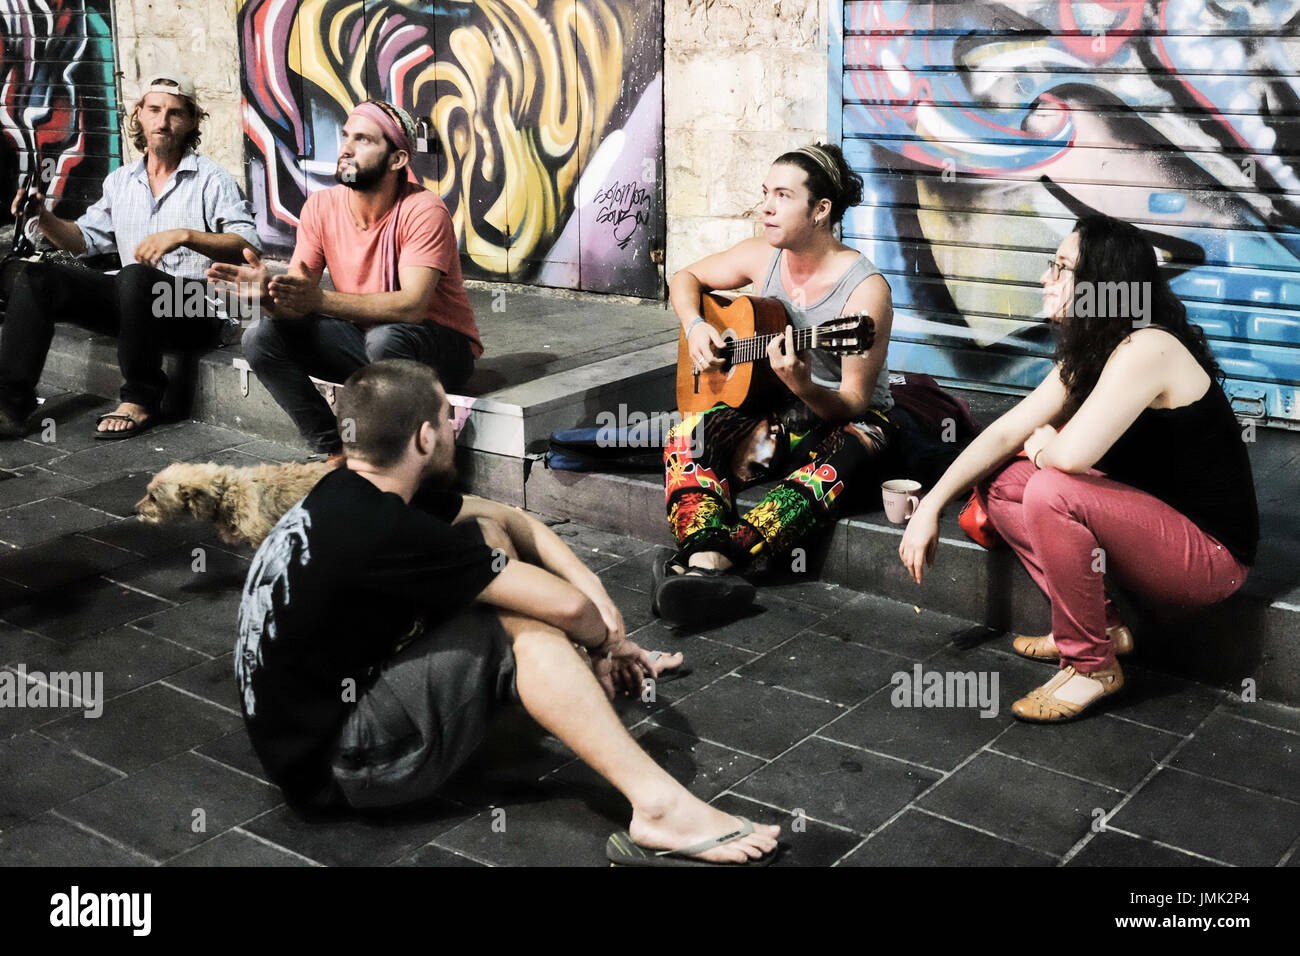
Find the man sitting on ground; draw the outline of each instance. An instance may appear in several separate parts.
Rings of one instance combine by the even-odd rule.
[[[310,381],[311,376],[340,383],[362,365],[385,358],[410,358],[431,366],[450,390],[462,388],[483,348],[462,279],[458,246],[450,214],[440,197],[418,185],[410,167],[415,124],[407,113],[384,101],[366,101],[353,110],[343,128],[336,171],[337,185],[309,196],[301,214],[296,246],[287,275],[272,278],[254,254],[244,267],[219,266],[210,271],[211,278],[249,284],[263,292],[263,308],[270,316],[247,329],[242,343],[247,361],[279,405],[287,412],[316,453],[335,454],[341,446],[332,411]],[[319,281],[326,266],[336,291],[321,290]]]
[[[771,857],[779,827],[750,824],[706,805],[669,776],[632,740],[608,701],[617,685],[639,694],[644,679],[681,665],[681,654],[653,658],[626,637],[621,615],[594,574],[544,525],[520,510],[452,491],[454,442],[449,403],[432,369],[410,360],[389,360],[365,366],[347,380],[337,405],[346,464],[326,477],[281,519],[256,554],[242,596],[236,666],[245,719],[254,747],[272,779],[296,807],[389,807],[425,800],[475,750],[499,704],[518,699],[533,717],[625,795],[634,809],[628,834],[613,836],[607,854],[622,861],[742,863]]]
[[[117,335],[119,362],[124,381],[117,410],[100,417],[96,437],[110,439],[132,437],[154,424],[168,380],[162,369],[163,347],[198,348],[216,346],[223,323],[208,298],[204,273],[214,259],[237,262],[260,247],[252,209],[224,168],[194,152],[200,140],[199,123],[208,115],[199,107],[193,82],[180,73],[154,73],[127,124],[135,147],[144,154],[138,163],[116,169],[104,182],[102,197],[73,223],[41,208],[36,220],[42,233],[60,249],[87,256],[117,251],[123,268],[114,275],[48,262],[23,262],[18,268],[0,335],[0,439],[26,435],[28,418],[37,406],[36,389],[58,321],[68,321]],[[44,195],[24,196],[21,189],[12,206],[16,216],[24,203],[43,203]]]

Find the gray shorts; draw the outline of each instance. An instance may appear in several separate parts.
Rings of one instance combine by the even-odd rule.
[[[512,644],[493,609],[475,603],[456,617],[412,642],[384,664],[374,684],[362,695],[342,728],[331,763],[333,776],[348,803],[355,808],[393,807],[426,799],[478,748],[500,704],[518,700]]]

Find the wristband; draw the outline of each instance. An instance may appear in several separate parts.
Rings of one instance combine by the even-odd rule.
[[[690,333],[692,332],[695,326],[706,321],[702,316],[698,316],[690,322],[686,327],[684,333],[684,337],[689,338]]]

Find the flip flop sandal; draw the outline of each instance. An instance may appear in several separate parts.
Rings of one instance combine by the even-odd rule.
[[[673,625],[684,626],[717,622],[736,618],[753,603],[756,590],[752,584],[732,571],[690,567],[683,573],[670,572],[669,568],[674,562],[672,556],[661,558],[668,550],[663,548],[654,565],[654,586],[651,598],[651,613]]]
[[[607,841],[606,854],[611,865],[645,867],[727,867],[768,866],[779,853],[779,847],[755,859],[751,858],[744,863],[716,863],[699,859],[694,855],[742,838],[754,832],[754,824],[741,816],[742,827],[738,830],[676,850],[656,850],[644,847],[634,842],[626,830],[611,835]]]
[[[97,426],[106,420],[117,420],[129,422],[131,427],[124,429],[112,431],[95,430],[95,438],[99,440],[115,440],[133,437],[147,430],[152,427],[156,416],[152,415],[146,417],[142,420],[138,421],[125,414],[119,413],[108,413],[97,417],[96,422]]]

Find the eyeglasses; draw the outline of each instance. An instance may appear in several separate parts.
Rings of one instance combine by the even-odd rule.
[[[1074,267],[1059,263],[1055,258],[1049,258],[1049,265],[1050,277],[1053,282],[1058,279],[1062,271],[1074,272]]]

